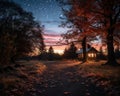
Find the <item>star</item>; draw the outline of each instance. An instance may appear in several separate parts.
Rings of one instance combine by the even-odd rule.
[[[60,14],[60,17],[63,18],[63,14]]]
[[[28,7],[32,6],[30,5],[32,4],[27,4]]]

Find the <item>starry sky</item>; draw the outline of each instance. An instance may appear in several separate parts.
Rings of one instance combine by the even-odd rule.
[[[61,21],[60,17],[63,17],[62,11],[57,1],[55,0],[12,0],[15,2],[21,5],[21,7],[27,11],[32,12],[34,17],[35,17],[35,20],[39,22],[41,22],[41,24],[45,26],[44,34],[45,44],[48,45],[56,45],[56,42],[60,41],[58,40],[61,39],[60,34],[64,33],[67,30],[60,27],[58,27],[61,23],[62,19]],[[56,49],[59,50],[61,49]]]

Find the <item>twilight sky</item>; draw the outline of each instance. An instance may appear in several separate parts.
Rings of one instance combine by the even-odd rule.
[[[46,45],[55,45],[56,43],[60,38],[60,34],[64,32],[65,30],[65,29],[58,27],[60,25],[61,21],[60,17],[64,16],[62,14],[62,13],[61,9],[56,1],[57,0],[12,0],[14,1],[22,6],[22,8],[33,13],[33,15],[35,18],[35,20],[39,21],[43,24],[41,25],[45,25],[45,33],[44,37],[45,39]]]

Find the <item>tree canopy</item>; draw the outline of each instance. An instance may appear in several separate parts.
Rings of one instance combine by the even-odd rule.
[[[41,25],[40,25],[35,21],[33,16],[31,12],[28,12],[26,11],[19,5],[10,0],[0,0],[0,55],[0,63],[4,63],[12,60],[12,61],[17,57],[23,56],[24,55],[28,55],[31,51],[32,53],[37,46],[39,49],[43,49],[44,45],[42,34],[42,29]]]
[[[66,47],[64,51],[63,57],[67,59],[76,59],[77,57],[77,52],[76,54],[77,49],[73,42],[72,42],[67,50]]]
[[[67,26],[67,27],[72,29],[72,31],[70,31],[66,34],[65,35],[66,38],[70,39],[74,37],[75,39],[79,40],[79,38],[90,37],[96,37],[97,35],[101,36],[101,37],[106,39],[107,44],[108,56],[108,62],[105,64],[109,64],[112,65],[117,64],[115,59],[114,52],[113,39],[115,31],[115,29],[119,27],[120,21],[120,0],[62,0],[59,2],[63,2],[61,3],[63,6],[63,11],[65,16],[66,22],[63,22],[63,26]],[[65,7],[66,6],[68,7]]]

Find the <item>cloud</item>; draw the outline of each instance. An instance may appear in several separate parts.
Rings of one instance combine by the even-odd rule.
[[[44,33],[46,34],[43,34],[45,45],[57,45],[57,44],[60,40],[62,37],[61,38],[60,34],[55,34],[49,33],[51,34]]]
[[[44,41],[46,46],[59,46],[59,47],[64,45],[68,45],[63,41],[61,40],[63,39],[61,35],[61,34],[52,30],[47,29],[47,31],[46,29],[43,35],[44,39]],[[61,41],[62,41],[62,42],[61,43]]]
[[[45,32],[43,33],[48,34],[59,34],[60,35],[57,31],[53,31],[53,29],[47,29],[43,31]],[[54,27],[54,29],[55,29],[55,28]]]
[[[61,21],[58,21],[55,20],[51,21],[41,21],[44,23],[61,23]]]
[[[59,34],[54,34],[50,33],[52,34],[43,34],[44,37],[61,37],[61,35]]]

